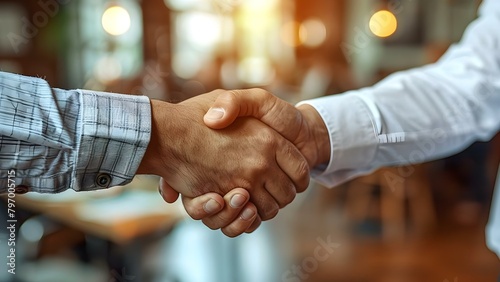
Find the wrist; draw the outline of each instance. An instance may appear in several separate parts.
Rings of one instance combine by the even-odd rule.
[[[330,160],[331,150],[330,138],[327,126],[321,116],[315,108],[307,104],[302,104],[297,109],[301,112],[307,127],[309,129],[309,133],[311,141],[309,143],[311,148],[309,149],[311,157],[307,157],[309,162],[310,167],[313,168],[321,164],[329,163]]]
[[[156,100],[151,100],[151,131],[149,143],[145,154],[137,171],[137,174],[145,174],[164,175],[166,167],[163,165],[166,163],[165,159],[171,159],[169,148],[162,148],[167,140],[163,140],[161,132],[168,132],[174,134],[175,130],[171,121],[171,118],[166,117],[166,115],[171,115],[174,109],[174,105],[164,102]]]

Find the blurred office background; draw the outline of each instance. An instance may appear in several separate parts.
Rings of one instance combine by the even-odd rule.
[[[0,228],[0,281],[167,281],[176,282],[375,281],[475,281],[494,281],[500,274],[500,260],[485,246],[484,231],[500,156],[499,136],[490,142],[475,144],[462,153],[444,160],[401,168],[386,168],[333,189],[314,184],[280,215],[253,234],[231,240],[187,218],[179,204],[167,205],[159,198],[156,177],[139,176],[129,185],[93,193],[66,192],[60,195],[20,195],[16,197],[17,226],[16,275],[5,272],[8,235],[5,228]],[[42,0],[38,1],[0,0],[0,70],[45,78],[54,87],[70,89],[81,88],[130,94],[145,94],[152,98],[176,102],[219,88],[263,87],[291,103],[371,85],[393,72],[419,66],[436,61],[450,45],[459,40],[467,25],[476,18],[480,1],[468,0],[294,0]],[[6,201],[0,201],[2,227],[6,220]]]

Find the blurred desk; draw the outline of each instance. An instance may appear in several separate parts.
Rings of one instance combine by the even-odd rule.
[[[73,254],[77,256],[80,263],[86,261],[106,262],[110,281],[121,281],[123,275],[130,275],[137,281],[145,281],[149,274],[142,266],[150,246],[162,239],[169,233],[176,223],[186,216],[180,203],[172,204],[165,203],[158,192],[158,177],[140,176],[126,186],[91,192],[77,192],[69,190],[59,194],[44,194],[30,193],[23,195],[15,195],[16,210],[25,210],[35,214],[39,214],[46,218],[85,235],[81,237],[84,244],[75,244],[75,240],[69,237],[67,233],[61,233],[64,228],[56,231],[51,230],[47,233],[42,231],[44,237],[32,245],[20,235],[17,244],[36,249],[37,254],[31,257],[36,261],[40,259],[38,252],[43,249],[42,245],[71,249]],[[28,251],[18,256],[20,263],[22,256],[27,257]],[[30,220],[19,222],[19,228]],[[29,264],[27,260],[22,263]]]
[[[423,234],[434,227],[437,220],[434,206],[431,186],[429,182],[428,168],[428,164],[420,164],[404,167],[392,167],[382,168],[370,175],[360,177],[349,182],[349,188],[347,198],[347,206],[350,217],[354,222],[359,221],[367,217],[370,205],[374,197],[373,189],[377,186],[380,190],[379,204],[383,239],[389,242],[399,241],[403,241],[407,233],[407,222],[413,224],[412,231],[419,234]],[[408,209],[409,216],[406,215]]]
[[[186,215],[178,204],[166,204],[156,190],[142,188],[150,185],[152,181],[157,184],[157,180],[146,178],[135,180],[129,185],[122,187],[117,187],[102,191],[90,192],[76,192],[69,190],[60,194],[29,194],[16,196],[16,207],[43,214],[59,222],[88,234],[119,244],[124,244],[136,238],[160,231],[169,229]]]

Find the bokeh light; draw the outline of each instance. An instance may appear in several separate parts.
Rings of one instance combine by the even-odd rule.
[[[326,28],[324,24],[321,20],[317,19],[310,19],[303,22],[300,26],[299,33],[299,37],[302,44],[308,47],[317,47],[321,45],[325,41],[327,36],[327,32]]]
[[[36,243],[40,241],[44,233],[44,227],[41,222],[36,219],[31,218],[33,219],[29,219],[21,226],[20,231],[20,233],[25,240]]]
[[[190,51],[181,51],[173,55],[172,62],[172,68],[175,74],[180,77],[184,79],[190,79],[194,77],[198,73],[202,67],[202,62],[197,53]]]
[[[221,26],[220,17],[208,13],[200,12],[191,13],[179,16],[178,25],[177,27],[180,34],[184,33],[185,38],[193,45],[198,48],[204,49],[205,48],[211,48],[217,44],[221,39],[222,34],[221,31],[222,27]]]
[[[270,83],[274,80],[275,76],[275,71],[272,66],[271,62],[265,57],[248,57],[241,61],[238,67],[238,76],[240,80],[248,84],[253,85],[265,85]]]
[[[118,6],[111,6],[105,11],[102,17],[102,25],[105,31],[111,35],[118,36],[124,34],[130,30],[131,24],[131,20],[129,12],[125,8]]]
[[[100,59],[97,63],[94,70],[95,75],[98,81],[105,84],[118,79],[122,76],[122,70],[123,68],[121,62],[116,58],[112,56],[105,56]]]
[[[382,38],[391,36],[396,32],[398,24],[396,16],[391,12],[386,10],[382,10],[375,13],[371,18],[369,23],[369,27],[372,33],[377,36]]]

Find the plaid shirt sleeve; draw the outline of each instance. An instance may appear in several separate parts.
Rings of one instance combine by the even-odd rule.
[[[123,95],[81,90],[64,90],[52,88],[42,79],[0,72],[0,193],[6,193],[13,179],[16,185],[30,191],[42,193],[57,193],[69,189],[80,191],[90,191],[128,183],[132,180],[144,155],[149,142],[151,130],[151,111],[149,98],[142,96]]]

